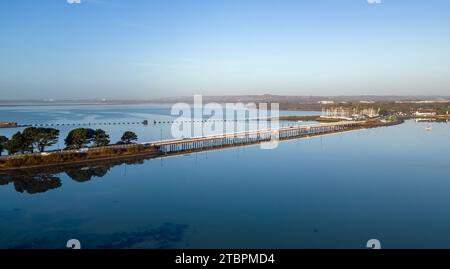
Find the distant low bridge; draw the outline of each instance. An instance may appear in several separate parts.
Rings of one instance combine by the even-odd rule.
[[[185,120],[155,120],[147,121],[149,120],[137,121],[126,121],[104,122],[79,122],[57,123],[38,123],[22,124],[18,124],[14,122],[0,122],[0,128],[12,128],[35,127],[63,127],[86,126],[100,126],[123,125],[144,125],[146,126],[150,124],[154,125],[180,123],[190,123],[223,122],[233,122],[256,121],[268,121],[272,118],[257,118],[255,119],[235,119],[231,120],[223,119],[215,119],[211,120],[207,119]]]
[[[179,153],[193,151],[199,151],[217,148],[239,146],[249,144],[254,144],[271,141],[274,138],[281,140],[291,139],[303,137],[314,136],[330,133],[334,133],[356,128],[360,124],[365,122],[363,121],[342,121],[344,122],[325,123],[321,124],[293,126],[274,129],[269,129],[249,131],[215,135],[190,138],[166,140],[156,142],[142,143],[147,146],[153,146],[160,152],[165,154],[174,153]]]

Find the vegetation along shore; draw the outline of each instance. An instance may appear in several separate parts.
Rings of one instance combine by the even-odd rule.
[[[135,144],[138,138],[134,132],[128,131],[124,132],[120,140],[114,144],[110,143],[109,135],[102,129],[79,128],[71,130],[65,139],[65,150],[60,150],[46,151],[46,148],[50,147],[56,144],[59,138],[59,130],[51,128],[43,128],[29,127],[20,132],[15,133],[10,139],[4,136],[0,136],[0,152],[7,151],[9,156],[0,156],[0,170],[4,169],[58,165],[69,163],[80,163],[88,161],[117,158],[124,158],[136,155],[155,155],[155,149],[139,144]]]

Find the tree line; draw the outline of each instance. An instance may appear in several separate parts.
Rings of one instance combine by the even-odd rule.
[[[60,132],[58,129],[37,127],[29,127],[16,133],[10,138],[0,135],[0,156],[5,149],[10,156],[19,153],[33,153],[36,151],[45,152],[45,149],[58,143]],[[100,147],[110,145],[110,139],[108,134],[102,129],[78,128],[70,131],[64,141],[65,143],[66,149],[79,149],[87,147]],[[131,144],[138,140],[136,133],[129,131],[125,131],[121,138],[116,144]]]

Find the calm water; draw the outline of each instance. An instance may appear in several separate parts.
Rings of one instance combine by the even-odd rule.
[[[432,124],[433,131],[425,131],[426,124],[409,121],[402,125],[386,128],[356,131],[343,134],[283,142],[275,150],[263,150],[256,146],[201,153],[161,159],[141,160],[126,164],[104,164],[93,167],[77,167],[64,171],[41,171],[37,174],[18,173],[0,178],[0,248],[64,248],[68,239],[75,238],[80,240],[84,248],[349,248],[364,248],[368,239],[378,238],[384,248],[450,248],[450,127],[446,124]],[[109,107],[105,108],[1,108],[0,120],[7,118],[21,122],[26,119],[30,121],[84,120],[88,117],[105,117],[109,120],[118,117],[139,118],[168,117],[168,108],[151,108]],[[147,139],[159,138],[161,126],[139,126],[134,130]]]

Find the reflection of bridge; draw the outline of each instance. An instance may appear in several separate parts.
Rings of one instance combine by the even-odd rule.
[[[264,142],[268,142],[274,139],[282,140],[319,135],[343,131],[355,128],[364,121],[346,121],[330,123],[285,127],[277,129],[267,129],[215,135],[180,139],[165,140],[157,142],[143,143],[144,145],[156,147],[160,153],[177,153],[206,150],[216,148],[238,146],[249,144],[254,144]]]

